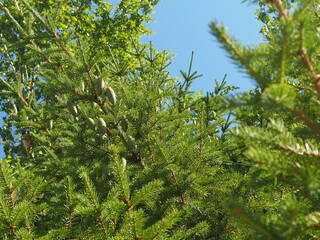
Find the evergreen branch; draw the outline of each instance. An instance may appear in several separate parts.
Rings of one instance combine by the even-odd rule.
[[[302,8],[298,9],[294,14],[294,19],[297,19],[310,5],[316,1],[312,0],[307,0],[303,2],[302,3],[304,4]]]
[[[314,82],[314,86],[317,92],[318,97],[320,98],[320,74],[317,74],[314,69],[313,65],[311,63],[310,59],[307,54],[307,50],[303,48],[302,48],[300,52],[300,55],[305,66],[309,72]]]
[[[73,219],[74,211],[74,207],[73,196],[74,186],[72,180],[70,176],[67,176],[66,188],[67,202],[66,209],[67,207],[68,214],[67,212],[66,227],[67,229],[71,229]]]
[[[284,79],[286,67],[287,48],[287,44],[289,39],[287,31],[287,27],[284,31],[285,31],[284,35],[282,39],[281,51],[280,64],[280,83],[284,83]]]
[[[131,205],[136,205],[143,202],[149,201],[153,199],[155,199],[156,196],[160,194],[163,189],[163,181],[159,180],[155,180],[146,184],[141,188],[137,190],[134,194],[131,199]]]
[[[92,74],[91,75],[91,71],[88,67],[87,69],[87,73],[89,78],[89,81],[94,92],[95,96],[95,100],[100,98],[98,98],[99,94],[97,92],[96,86],[95,86]],[[83,65],[88,66],[88,64],[86,63]]]
[[[281,144],[279,144],[278,147],[280,150],[290,151],[288,152],[294,153],[299,155],[308,156],[316,157],[320,157],[320,153],[316,150],[317,151],[304,151],[303,149],[299,149],[299,146],[295,146],[298,148],[290,147],[292,146],[288,146]]]
[[[299,85],[288,82],[287,83],[287,84],[297,89],[305,91],[313,92],[315,91],[311,88],[306,87]]]
[[[106,191],[104,192],[109,191],[110,191],[110,188],[107,187],[102,185],[96,181],[92,180],[92,182],[97,188],[102,189],[104,190],[102,191]]]
[[[176,174],[173,169],[169,168],[170,170],[171,175],[175,186],[177,190],[180,188],[180,185],[177,178]],[[170,164],[170,160],[169,162],[168,158],[161,147],[159,145],[159,149],[162,156],[165,160],[167,164]],[[180,195],[180,198],[183,203],[185,203],[185,201],[183,195]]]
[[[27,99],[28,104],[30,105],[31,103],[35,88],[35,83],[37,79],[37,78],[33,76],[31,79],[31,84],[30,82],[29,90],[28,94]]]
[[[220,160],[218,161],[224,163],[228,164],[241,166],[246,167],[252,167],[255,165],[247,164],[246,164],[242,162],[237,162],[225,160]],[[205,159],[208,160],[215,160],[215,158],[211,158],[209,159]]]
[[[99,202],[98,196],[96,191],[94,185],[89,178],[89,177],[86,172],[82,172],[82,174],[81,174],[87,188],[86,189],[89,194],[90,199],[94,206],[96,214],[102,229],[105,235],[107,236],[107,230],[105,225],[105,221],[102,218],[101,206]]]
[[[102,228],[103,231],[106,236],[107,236],[107,230],[105,225],[105,221],[103,220],[101,214],[102,216],[101,212],[101,210],[98,214],[98,219]]]
[[[272,0],[274,4],[275,4],[277,9],[281,16],[283,16],[285,20],[289,20],[288,16],[284,10],[283,8],[280,0]]]
[[[39,19],[46,28],[46,29],[52,33],[53,33],[53,31],[45,20],[46,19],[42,18],[42,16],[33,8],[31,6],[27,0],[22,0],[22,1],[29,11],[31,11],[34,15],[35,16]]]
[[[87,100],[91,102],[96,102],[93,98],[87,95],[81,93],[74,89],[73,89],[70,91],[81,98],[81,100]]]
[[[148,143],[148,148],[147,146],[149,154],[151,158],[153,164],[155,164],[155,160],[153,152],[153,150],[150,146]]]
[[[22,36],[26,36],[28,35],[17,21],[11,14],[9,9],[5,7],[3,3],[0,2],[0,7],[1,5],[13,23],[15,24],[22,35]]]
[[[12,86],[6,81],[1,77],[0,78],[1,82],[2,82],[13,92],[15,92]]]
[[[54,33],[50,36],[55,39],[58,44],[62,49],[65,53],[67,53],[68,56],[72,58],[74,57],[73,55],[69,50],[65,44],[63,44],[61,40],[56,33]]]
[[[117,73],[122,71],[119,69],[121,68],[119,68],[117,63],[119,62],[117,61],[116,60],[112,51],[108,43],[107,45],[108,49],[111,56],[112,61],[110,62],[111,66],[115,69]]]
[[[82,177],[87,188],[87,190],[89,194],[91,200],[96,210],[100,210],[100,206],[97,193],[95,189],[94,190],[94,186],[90,180],[88,174],[83,172],[82,175]]]
[[[13,62],[11,59],[9,53],[8,55],[8,50],[7,46],[2,40],[3,37],[1,33],[0,36],[2,44],[3,42],[4,51],[5,49],[4,53],[9,61],[13,71],[15,74],[17,73]]]
[[[320,134],[320,129],[314,124],[302,113],[297,109],[292,109],[294,110],[291,110],[294,114],[300,118],[306,125],[318,134]]]
[[[146,47],[145,46],[141,48],[139,47],[137,42],[131,37],[130,38],[130,39],[133,45],[133,47],[135,51],[135,53],[133,54],[138,60],[140,64],[141,70],[141,72],[144,72],[145,71],[144,67],[145,69],[142,59],[143,59],[142,56],[144,51]],[[110,47],[108,47],[109,50],[113,59],[114,59],[113,55],[111,51]],[[150,44],[151,46],[151,42],[150,40]]]
[[[260,232],[264,235],[268,237],[268,239],[275,240],[281,240],[281,238],[279,238],[266,230],[265,227],[260,225],[255,221],[249,217],[244,213],[242,209],[238,208],[234,208],[232,211],[232,213],[236,216],[238,216],[253,228],[259,232]]]
[[[9,17],[12,21],[17,27],[20,32],[21,32],[22,36],[28,36],[28,35],[21,26],[15,19],[11,14],[9,10],[10,9],[8,9],[3,5],[4,4],[0,2],[0,6],[2,6]],[[31,44],[37,49],[38,53],[40,53],[40,55],[44,57],[48,62],[52,62],[50,60],[42,51],[34,42],[34,41],[30,39],[29,42]]]
[[[156,222],[145,230],[144,231],[145,238],[142,239],[169,239],[168,235],[164,235],[165,233],[169,231],[169,229],[179,222],[182,217],[181,214],[182,214],[179,210],[175,209],[172,210],[168,212],[167,212],[165,216],[161,218],[161,220]]]
[[[12,184],[8,178],[10,177],[6,175],[9,173],[6,170],[8,169],[5,169],[3,165],[5,164],[1,164],[0,168],[1,170],[1,174],[2,180],[5,185],[5,187],[9,196],[10,196],[10,202],[12,209],[15,205],[15,201],[13,197],[14,190],[12,188]]]
[[[254,160],[254,162],[258,165],[275,168],[282,171],[288,172],[292,169],[284,164],[285,162],[285,158],[280,154],[283,154],[279,151],[276,151],[276,152],[269,149],[264,148],[266,149],[252,147],[248,147],[250,148],[246,151],[246,156]],[[283,161],[279,161],[281,157]],[[275,157],[275,155],[276,154],[279,156]]]
[[[259,83],[263,83],[266,81],[265,79],[257,69],[251,64],[250,63],[246,57],[241,51],[242,46],[236,45],[233,43],[236,41],[232,41],[226,32],[226,30],[223,26],[219,26],[216,22],[212,22],[210,25],[211,32],[218,40],[221,44],[227,51],[230,55],[231,58],[237,63],[239,62],[241,66],[245,66],[249,73],[249,74],[256,78],[256,79]]]
[[[10,214],[11,210],[9,206],[7,205],[9,205],[7,200],[9,199],[6,198],[6,194],[1,191],[0,194],[0,207],[2,214],[0,215],[2,215],[7,219],[5,220],[9,223],[7,224],[10,225]]]
[[[29,107],[29,104],[28,103],[23,96],[19,93],[15,92],[15,94],[22,102],[26,107]]]
[[[65,53],[66,52],[69,57],[73,57],[73,56],[67,48],[62,42],[61,39],[57,36],[56,32],[52,29],[45,19],[33,8],[32,7],[27,0],[22,0],[22,1],[28,9],[30,11],[40,20],[46,29],[50,34],[50,36],[54,39],[55,39],[58,44],[62,49]]]
[[[198,78],[203,76],[202,74],[198,75],[197,76],[197,71],[191,73],[193,62],[194,55],[194,51],[192,51],[191,57],[188,70],[188,73],[184,72],[185,71],[180,70],[180,72],[182,75],[184,79],[184,81],[180,88],[180,93],[178,94],[179,96],[182,95],[187,92],[191,85],[193,80],[197,79]]]
[[[316,74],[315,70],[307,53],[307,49],[304,46],[304,30],[303,26],[301,26],[300,33],[301,43],[300,47],[300,51],[299,53],[304,64],[311,76],[313,80],[314,84],[314,86],[317,92],[318,98],[320,98],[320,74]]]
[[[194,51],[192,51],[191,58],[188,71],[188,75],[186,76],[191,76],[191,72],[193,61],[194,55]]]
[[[23,184],[27,187],[29,191],[28,194],[29,196],[26,197],[26,201],[30,203],[35,201],[38,196],[39,198],[39,192],[40,194],[43,186],[39,183],[41,183],[42,178],[35,179],[34,181],[38,183],[34,187],[30,188],[29,184],[27,184],[27,181],[28,179],[30,183],[29,175],[28,175],[20,179],[21,184]],[[26,168],[21,168],[20,166],[21,170],[23,170]]]
[[[130,212],[133,206],[131,205],[130,200],[130,195],[129,182],[128,177],[125,171],[125,166],[123,166],[122,162],[120,162],[114,155],[113,168],[115,170],[117,178],[117,181],[120,186],[123,195],[122,197],[122,201],[127,205],[127,209],[129,213]]]
[[[49,63],[52,63],[51,59],[42,51],[42,49],[32,40],[27,41],[34,47],[33,49],[37,51],[44,60]],[[53,68],[54,71],[58,74],[59,74],[59,71],[55,68]]]
[[[87,141],[83,141],[83,143],[92,147],[101,151],[106,152],[104,153],[109,153],[109,151],[105,149],[99,147]]]
[[[0,168],[1,176],[0,174],[1,181],[3,184],[3,190],[5,190],[5,193],[4,191],[0,191],[0,207],[4,215],[6,224],[9,229],[10,233],[12,233],[15,235],[17,234],[16,230],[16,226],[12,223],[12,209],[14,209],[15,205],[15,200],[14,202],[13,196],[14,190],[11,189],[12,184],[8,178],[9,178],[8,174],[9,174],[5,166],[5,163],[0,163]],[[8,198],[5,196],[8,195]]]

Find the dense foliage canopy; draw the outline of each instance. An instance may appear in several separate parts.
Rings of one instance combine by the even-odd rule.
[[[182,79],[172,77],[166,69],[171,60],[170,53],[156,51],[156,46],[141,43],[140,37],[151,32],[142,24],[152,20],[150,15],[159,0],[121,0],[117,5],[101,0],[89,1],[39,0],[2,0],[0,6],[0,109],[5,115],[0,134],[4,147],[5,157],[0,164],[0,236],[4,239],[318,239],[320,223],[319,192],[320,187],[319,152],[320,116],[318,111],[320,94],[319,0],[249,1],[258,6],[257,18],[265,24],[261,31],[265,38],[265,42],[253,47],[243,46],[234,38],[229,36],[224,27],[214,22],[210,24],[210,30],[237,65],[256,82],[256,89],[243,94],[233,95],[235,87],[226,85],[226,79],[215,82],[215,88],[205,94],[190,92],[190,86],[200,75],[192,69],[193,53],[188,71],[181,71]]]

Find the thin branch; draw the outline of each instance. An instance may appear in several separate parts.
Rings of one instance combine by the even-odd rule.
[[[43,52],[33,40],[29,40],[28,42],[35,47],[36,50],[48,63],[52,63],[51,59]],[[54,69],[57,74],[58,72],[58,70]]]
[[[148,150],[152,160],[152,163],[155,164],[155,161],[152,148],[149,146],[148,145]]]
[[[27,98],[28,103],[30,104],[31,102],[31,96],[34,90],[34,86],[37,79],[37,78],[33,76],[31,79],[30,87],[29,90]]]
[[[0,34],[0,40],[2,43],[4,47],[4,51],[5,49],[4,53],[8,59],[8,62],[9,60],[11,66],[14,73],[16,74],[16,70],[13,62],[11,59],[9,54],[8,51],[7,45],[3,42],[2,38],[3,38],[2,34]]]
[[[30,107],[28,103],[21,94],[20,94],[16,92],[14,92],[15,94],[22,102],[26,107]]]
[[[262,226],[257,222],[253,220],[245,213],[244,212],[242,209],[238,208],[233,208],[232,210],[232,214],[236,216],[241,218],[242,220],[248,224],[253,228],[268,237],[268,239],[276,240],[281,239],[276,236],[274,236],[272,232],[267,229],[263,226]]]
[[[66,45],[63,44],[61,40],[56,33],[54,33],[50,36],[55,39],[58,44],[69,57],[73,58],[73,56],[71,52],[67,49]]]
[[[288,82],[287,83],[287,84],[293,87],[298,89],[299,90],[313,92],[315,91],[311,88],[306,87],[299,85]]]
[[[0,5],[4,10],[7,14],[8,16],[14,24],[15,24],[22,36],[27,36],[27,34],[18,22],[12,15],[9,9],[5,7],[3,3],[0,2]]]
[[[232,41],[229,37],[227,33],[225,32],[226,30],[220,27],[215,23],[211,23],[210,26],[212,33],[225,48],[229,53],[232,59],[236,62],[240,62],[241,65],[245,66],[249,73],[251,75],[255,78],[260,82],[266,85],[265,82],[266,81],[264,76],[262,74],[261,76],[261,71],[248,61],[248,56],[247,56],[243,53],[241,48]]]
[[[314,82],[314,86],[317,92],[318,97],[320,98],[320,74],[317,74],[314,69],[313,65],[311,63],[310,59],[307,54],[307,50],[306,49],[302,47],[301,51],[299,53],[305,66],[309,72]]]
[[[293,109],[292,112],[298,117],[310,128],[317,133],[320,134],[320,129],[313,123],[302,113],[298,110],[297,109]]]
[[[109,153],[109,151],[101,148],[95,145],[90,143],[87,141],[83,141],[83,143],[97,149],[106,153]]]
[[[279,0],[273,0],[273,2],[275,5],[277,9],[281,16],[285,18],[285,20],[289,20],[288,16],[284,10],[281,4],[281,1]]]
[[[73,56],[69,50],[67,48],[62,42],[61,40],[55,32],[55,30],[51,28],[48,22],[30,5],[28,1],[24,0],[21,0],[28,9],[30,11],[34,14],[34,16],[38,18],[42,23],[46,29],[50,34],[50,38],[51,37],[56,40],[56,41],[60,47],[61,47],[64,52],[66,52],[69,57],[73,57]]]

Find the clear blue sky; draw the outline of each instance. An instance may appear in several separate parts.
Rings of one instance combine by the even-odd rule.
[[[256,44],[263,40],[259,32],[261,25],[255,18],[255,5],[249,6],[246,3],[242,4],[242,0],[162,0],[156,8],[153,17],[156,22],[146,25],[151,29],[157,33],[148,37],[144,37],[143,41],[148,42],[151,40],[157,51],[168,50],[177,55],[168,69],[173,77],[180,76],[180,69],[187,71],[192,50],[195,54],[193,69],[204,76],[196,81],[192,87],[193,91],[212,91],[214,87],[214,79],[221,80],[225,74],[228,74],[228,83],[239,87],[243,91],[247,90],[254,87],[253,83],[242,73],[237,68],[226,55],[209,31],[208,25],[212,20],[216,20],[226,25],[231,33],[244,43],[249,44]],[[0,147],[0,158],[4,157],[1,146]],[[2,119],[0,119],[0,125],[2,125]],[[115,3],[114,0],[109,2]]]
[[[212,91],[214,86],[214,79],[221,80],[225,74],[229,74],[227,78],[228,83],[239,87],[244,91],[254,87],[253,82],[249,79],[234,65],[209,32],[208,24],[213,20],[215,20],[226,25],[230,33],[237,37],[237,39],[246,44],[257,44],[263,40],[259,32],[262,24],[256,20],[254,13],[256,9],[256,5],[249,5],[241,0],[162,0],[156,8],[153,17],[156,22],[146,25],[157,34],[142,38],[145,43],[151,40],[156,49],[160,51],[165,50],[169,50],[177,55],[169,68],[170,76],[181,76],[179,69],[187,71],[192,51],[195,51],[193,69],[204,75],[202,78],[197,79],[192,88],[195,91]]]

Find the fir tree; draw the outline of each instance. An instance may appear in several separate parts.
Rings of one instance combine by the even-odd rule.
[[[123,0],[116,6],[104,1],[36,1],[18,0],[0,2],[1,54],[1,111],[6,113],[0,134],[4,144],[5,158],[1,163],[0,200],[0,237],[10,239],[233,239],[228,230],[233,227],[223,203],[244,177],[249,167],[242,164],[244,157],[238,148],[239,142],[228,131],[232,125],[231,110],[224,107],[224,97],[236,88],[226,85],[226,80],[216,81],[216,87],[204,96],[200,93],[193,93],[189,87],[200,75],[192,69],[193,53],[187,73],[182,70],[182,79],[172,78],[166,69],[172,58],[167,52],[157,52],[151,44],[142,44],[139,39],[141,35],[150,32],[141,24],[151,20],[150,13],[158,1]]]
[[[228,35],[224,27],[214,22],[210,26],[212,32],[237,65],[247,73],[255,82],[257,87],[256,91],[235,97],[228,102],[234,106],[239,106],[236,115],[240,125],[232,132],[241,138],[245,145],[245,154],[250,164],[254,165],[250,170],[252,177],[245,180],[237,189],[233,197],[228,202],[238,223],[238,235],[243,234],[243,223],[249,224],[253,230],[251,239],[318,239],[320,235],[319,228],[319,136],[320,131],[318,107],[320,94],[319,61],[319,1],[314,0],[286,1],[274,0],[270,1],[251,1],[259,4],[260,8],[257,13],[258,19],[265,23],[261,31],[266,41],[254,47],[242,46],[238,41]]]

